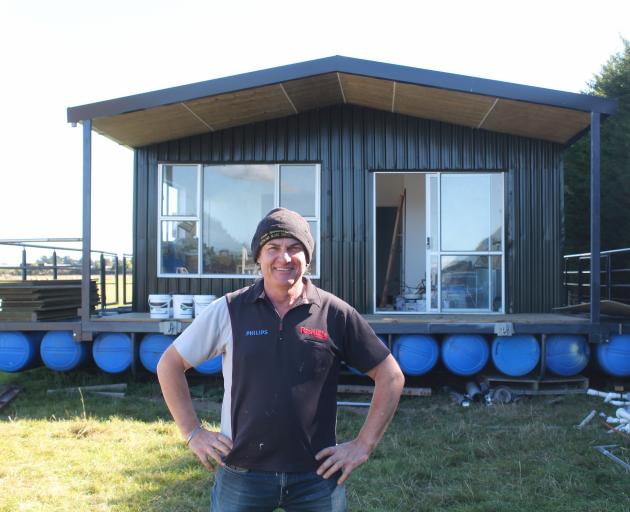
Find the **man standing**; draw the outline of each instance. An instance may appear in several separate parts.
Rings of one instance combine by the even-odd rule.
[[[261,269],[262,279],[247,287],[216,300],[181,334],[163,355],[158,366],[158,375],[165,400],[187,444],[205,467],[211,470],[210,458],[216,462],[217,470],[212,495],[212,511],[271,511],[278,507],[291,511],[345,511],[345,490],[342,485],[355,468],[367,461],[386,429],[395,411],[404,383],[404,378],[395,360],[364,319],[350,306],[335,296],[316,287],[304,276],[314,251],[314,242],[307,222],[298,213],[278,207],[261,220],[252,241],[252,252]],[[351,441],[337,445],[335,437],[337,384],[341,360],[366,373],[376,382],[369,414],[357,437]],[[219,353],[223,355],[224,394],[220,433],[206,431],[201,425],[193,408],[184,372]]]

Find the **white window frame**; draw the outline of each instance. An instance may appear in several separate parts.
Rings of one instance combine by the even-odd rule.
[[[505,238],[506,232],[505,220],[506,214],[506,172],[501,172],[503,177],[502,188],[503,211],[501,249],[500,251],[442,251],[441,244],[441,216],[438,223],[439,236],[438,241],[438,308],[430,310],[430,298],[428,293],[426,299],[427,311],[403,311],[381,310],[377,308],[376,269],[376,193],[376,176],[382,174],[386,175],[397,174],[409,174],[417,172],[424,174],[427,178],[431,175],[438,175],[438,209],[441,201],[441,179],[443,174],[474,174],[470,171],[464,171],[456,172],[452,171],[378,171],[372,173],[372,304],[373,315],[428,315],[443,314],[498,315],[505,314],[506,298],[506,242]],[[489,257],[489,273],[491,269],[491,257],[496,256],[501,256],[501,307],[499,311],[492,311],[490,302],[488,310],[476,309],[451,309],[443,310],[441,303],[441,268],[442,256],[452,256],[462,255],[485,256]],[[491,174],[497,174],[496,171],[479,170],[478,173]],[[428,271],[429,261],[427,260],[427,270],[425,274],[430,284],[430,278]]]
[[[198,278],[221,279],[258,279],[261,274],[207,274],[202,272],[203,266],[203,241],[202,237],[203,231],[203,171],[204,167],[239,165],[271,165],[275,166],[274,183],[274,208],[279,207],[280,195],[280,167],[305,166],[311,165],[315,167],[315,216],[304,216],[305,221],[317,223],[314,236],[315,242],[315,250],[317,265],[317,273],[307,273],[308,278],[320,280],[321,267],[321,163],[307,162],[274,163],[260,162],[241,163],[237,162],[198,164],[191,164],[165,161],[158,163],[158,214],[157,237],[157,278]],[[198,256],[197,273],[170,273],[162,272],[162,225],[163,221],[192,221],[196,222],[198,238]],[[170,165],[175,166],[189,166],[197,168],[197,209],[196,216],[170,216],[162,214],[162,188],[163,168]]]

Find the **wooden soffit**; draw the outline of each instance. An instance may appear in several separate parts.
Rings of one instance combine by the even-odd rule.
[[[238,91],[214,95],[93,119],[93,128],[98,132],[126,146],[137,147],[292,115],[317,108],[346,103],[431,120],[565,144],[589,127],[591,118],[588,112],[536,103],[408,83],[347,73],[331,72]]]

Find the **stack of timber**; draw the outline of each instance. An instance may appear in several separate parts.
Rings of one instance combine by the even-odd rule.
[[[81,305],[81,280],[48,280],[46,281],[7,281],[0,283],[0,320],[10,321],[68,320],[76,318]],[[91,281],[90,287],[91,295],[91,311],[99,301],[98,292],[95,281]]]

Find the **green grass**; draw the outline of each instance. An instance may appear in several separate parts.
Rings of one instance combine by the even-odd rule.
[[[451,404],[446,396],[426,398],[404,398],[391,427],[369,462],[354,473],[347,484],[350,511],[583,511],[630,511],[630,475],[593,449],[597,444],[617,444],[629,449],[630,443],[620,435],[609,435],[597,419],[582,430],[572,428],[591,410],[605,407],[599,399],[582,396],[568,396],[560,399],[534,398],[507,405],[484,406],[477,403],[467,409]],[[212,477],[184,446],[165,407],[155,381],[135,382],[129,378],[126,399],[112,399],[86,394],[46,395],[46,389],[70,386],[119,382],[126,379],[86,371],[59,375],[42,368],[14,375],[0,374],[0,384],[17,384],[24,391],[0,413],[0,511],[134,511],[157,510],[173,511],[208,510]],[[218,428],[218,406],[221,390],[216,382],[198,380],[193,389],[209,427]],[[338,431],[340,441],[352,438],[361,426],[366,410],[344,408],[339,411]],[[343,399],[362,400],[367,398],[352,396]]]

